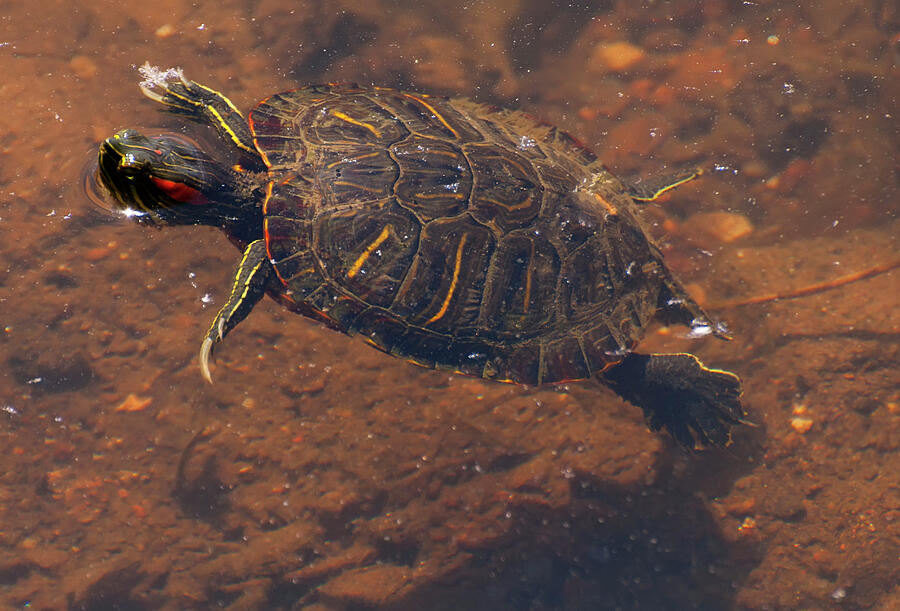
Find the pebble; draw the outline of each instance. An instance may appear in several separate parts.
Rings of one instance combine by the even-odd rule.
[[[20,542],[19,545],[22,549],[26,550],[30,550],[36,548],[38,544],[38,540],[33,537],[27,537]]]
[[[732,243],[752,233],[754,229],[752,222],[743,214],[721,211],[715,212],[699,213],[691,216],[682,226],[683,231],[689,235],[696,235],[707,236],[720,243]]]
[[[62,566],[71,559],[71,554],[66,551],[45,546],[38,546],[26,551],[25,557],[30,562],[45,570],[54,570]]]
[[[801,434],[805,434],[811,429],[813,424],[813,420],[806,417],[796,416],[791,419],[790,423],[793,429],[797,432]]]
[[[751,160],[742,165],[742,171],[745,176],[757,179],[766,176],[768,171],[766,165],[757,160]]]
[[[736,517],[745,516],[754,513],[756,506],[756,501],[752,498],[745,498],[732,501],[727,504],[724,509],[729,514]]]
[[[145,397],[140,397],[132,393],[128,395],[124,401],[114,410],[117,412],[129,412],[142,411],[151,404],[153,398]]]
[[[380,606],[391,600],[405,587],[410,583],[413,569],[403,566],[383,564],[347,570],[318,587],[318,594],[328,602],[338,602],[348,606],[371,607]]]
[[[596,71],[603,72],[621,72],[629,70],[642,61],[646,54],[643,49],[625,41],[600,44],[593,51],[588,66]]]
[[[163,39],[167,38],[171,36],[175,33],[175,28],[170,24],[164,24],[155,30],[155,36],[158,38]]]
[[[87,250],[83,255],[84,259],[90,262],[95,262],[100,261],[108,257],[111,253],[115,245],[112,243],[105,246],[95,247]]]
[[[80,78],[93,78],[98,72],[98,66],[93,60],[86,56],[82,55],[76,55],[70,60],[69,65],[74,74]]]

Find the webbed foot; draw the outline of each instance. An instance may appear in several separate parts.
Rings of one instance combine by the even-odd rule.
[[[666,428],[679,444],[691,448],[726,445],[730,442],[732,425],[743,423],[744,412],[740,399],[742,388],[740,379],[730,372],[707,368],[692,354],[655,354],[651,355],[631,354],[620,364],[603,375],[604,381],[626,400],[642,408],[651,430]]]

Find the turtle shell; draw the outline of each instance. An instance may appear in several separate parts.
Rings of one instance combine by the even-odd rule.
[[[494,108],[462,99],[448,99],[392,90],[331,85],[301,89],[269,97],[250,113],[250,123],[255,142],[270,171],[263,223],[269,256],[283,285],[282,297],[303,313],[315,315],[347,334],[359,334],[381,350],[416,363],[504,381],[535,384],[587,378],[618,363],[644,332],[665,297],[667,275],[658,251],[644,231],[623,185],[569,135],[519,112]]]

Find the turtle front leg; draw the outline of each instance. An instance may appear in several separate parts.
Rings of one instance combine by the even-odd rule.
[[[144,79],[139,86],[147,97],[168,107],[170,112],[187,116],[192,119],[213,126],[221,137],[236,149],[235,153],[243,160],[247,161],[249,170],[262,171],[266,167],[253,142],[252,134],[245,118],[233,103],[222,93],[188,79],[179,67],[161,70],[146,63],[139,70]]]
[[[236,272],[232,290],[227,301],[217,314],[204,339],[200,350],[199,361],[202,375],[208,382],[212,383],[209,367],[209,360],[215,345],[221,342],[229,332],[249,314],[252,309],[264,296],[268,283],[274,275],[274,270],[268,258],[265,241],[260,239],[250,243],[246,248]]]

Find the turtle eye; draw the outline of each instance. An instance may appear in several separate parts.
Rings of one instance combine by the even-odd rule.
[[[122,155],[118,165],[119,172],[126,176],[135,176],[147,173],[150,167],[149,161],[145,158],[136,156],[133,152],[129,152]]]

